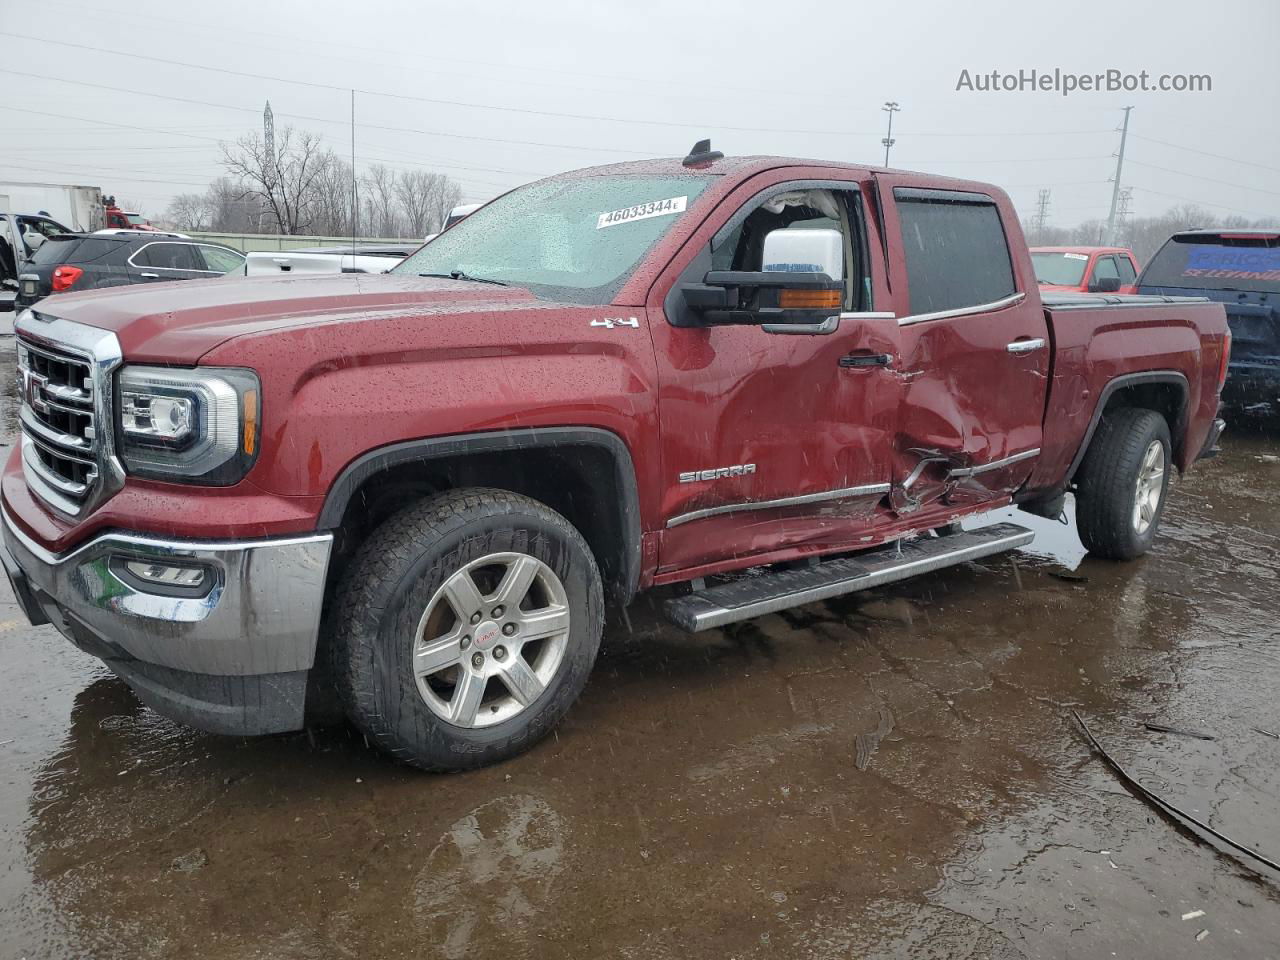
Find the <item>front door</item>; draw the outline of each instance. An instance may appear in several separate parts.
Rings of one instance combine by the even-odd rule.
[[[749,182],[724,201],[655,285],[649,306],[650,325],[661,371],[659,405],[664,491],[661,499],[660,572],[697,569],[725,558],[760,557],[779,550],[825,551],[855,543],[889,488],[898,389],[889,365],[896,350],[897,325],[891,314],[873,311],[872,265],[881,263],[878,242],[870,244],[856,182],[785,179],[774,173]],[[700,282],[709,270],[822,272],[845,283],[838,328],[825,335],[768,332],[760,326],[705,326],[684,306],[681,283]]]
[[[894,282],[899,321],[903,403],[895,448],[894,509],[903,515],[940,500],[959,508],[1007,499],[1029,476],[1040,450],[1050,356],[1048,325],[1037,297],[1026,298],[1026,282],[1035,283],[1026,253],[1014,260],[1010,249],[1023,250],[1020,228],[1009,204],[982,193],[916,188],[907,177],[881,179],[882,194],[893,193],[889,232],[897,231],[907,282]]]

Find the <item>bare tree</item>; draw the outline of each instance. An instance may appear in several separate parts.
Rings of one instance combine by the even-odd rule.
[[[460,185],[446,177],[443,185],[436,198],[435,207],[435,214],[433,221],[436,230],[440,229],[447,219],[451,210],[461,202],[462,193]]]
[[[314,199],[312,229],[321,234],[332,236],[350,236],[352,232],[352,169],[350,164],[332,155],[313,184]]]
[[[188,193],[175,196],[166,208],[165,217],[177,230],[204,231],[210,228],[214,211],[210,204],[208,191],[204,194]]]
[[[366,226],[374,236],[393,237],[400,235],[400,213],[396,187],[396,172],[382,164],[372,164],[361,179],[362,189],[370,216]]]
[[[327,164],[334,160],[331,151],[324,150],[318,135],[287,126],[275,133],[274,151],[268,150],[260,134],[255,132],[239,139],[234,145],[222,144],[223,162],[229,173],[244,185],[245,195],[261,198],[279,234],[296,234],[309,228],[315,200],[313,187]]]
[[[461,192],[459,186],[446,175],[419,170],[415,171],[401,171],[397,181],[397,195],[408,232],[415,238],[438,232],[451,209],[459,203]]]

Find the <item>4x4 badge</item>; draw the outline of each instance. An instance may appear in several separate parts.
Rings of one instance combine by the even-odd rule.
[[[616,326],[628,326],[632,328],[638,329],[639,323],[636,317],[623,318],[619,317],[607,317],[602,319],[595,319],[591,320],[590,325],[594,327],[604,327],[611,330]]]

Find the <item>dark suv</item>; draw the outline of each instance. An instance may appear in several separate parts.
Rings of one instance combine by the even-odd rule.
[[[182,235],[121,230],[95,233],[70,233],[49,237],[19,269],[19,287],[14,306],[20,310],[52,294],[131,284],[217,277],[242,268],[245,255],[230,247],[189,238]]]
[[[1280,228],[1241,228],[1185,231],[1173,235],[1156,254],[1137,280],[1137,294],[1198,295],[1224,304],[1232,337],[1228,379],[1222,397],[1231,405],[1267,404],[1280,411]]]

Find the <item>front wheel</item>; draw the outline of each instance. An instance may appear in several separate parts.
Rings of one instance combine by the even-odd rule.
[[[459,770],[496,762],[528,748],[555,725],[583,689],[598,649],[603,626],[603,592],[595,560],[580,534],[561,515],[532,499],[504,491],[471,488],[431,497],[389,518],[364,543],[346,574],[337,603],[335,642],[338,674],[348,715],[367,735],[394,756],[427,770]]]
[[[1163,510],[1169,481],[1171,442],[1167,422],[1161,414],[1151,410],[1136,408],[1124,408],[1104,414],[1082,464],[1077,485],[1077,527],[1083,545],[1093,554],[1112,559],[1128,560],[1143,555],[1149,548],[1155,536]]]

